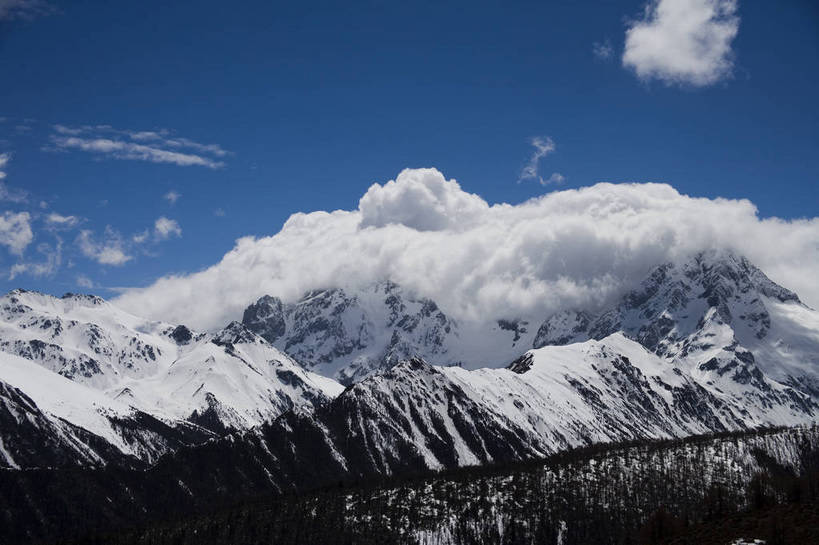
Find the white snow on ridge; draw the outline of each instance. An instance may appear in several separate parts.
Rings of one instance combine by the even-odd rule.
[[[71,423],[105,439],[126,454],[136,454],[130,445],[124,441],[112,426],[108,416],[126,418],[134,414],[134,409],[126,404],[113,400],[103,393],[63,377],[44,368],[29,360],[5,353],[0,353],[0,380],[20,390],[33,400],[41,410],[55,417]]]

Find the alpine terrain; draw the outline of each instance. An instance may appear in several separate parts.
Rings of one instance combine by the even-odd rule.
[[[711,250],[677,263],[659,264],[608,310],[564,310],[552,316],[491,319],[485,328],[451,319],[436,303],[388,281],[362,288],[342,286],[311,292],[289,303],[271,294],[249,303],[242,316],[218,331],[193,331],[181,324],[169,324],[136,317],[95,296],[67,294],[60,298],[17,289],[0,298],[0,465],[3,469],[3,518],[17,524],[15,539],[38,540],[55,531],[58,512],[89,509],[102,497],[117,501],[85,522],[68,524],[77,535],[114,525],[149,521],[166,509],[192,513],[212,505],[270,494],[307,491],[323,486],[473,467],[532,461],[596,445],[814,425],[819,417],[819,313],[803,304],[797,295],[773,282],[744,257]],[[30,513],[40,513],[34,526]]]

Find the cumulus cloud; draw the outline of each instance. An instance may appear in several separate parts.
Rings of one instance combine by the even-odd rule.
[[[173,205],[181,198],[181,194],[174,190],[171,190],[163,196],[164,199],[168,201],[171,205]]]
[[[488,204],[479,196],[462,191],[456,180],[446,180],[442,174],[434,169],[406,169],[400,173],[396,180],[392,180],[383,185],[373,184],[359,201],[362,227],[382,227],[392,224],[401,225],[420,231],[436,231],[451,228],[456,229],[468,227],[483,213],[488,209]]]
[[[162,216],[155,221],[154,228],[154,234],[157,240],[165,240],[173,236],[181,237],[182,231],[177,221]]]
[[[738,33],[739,25],[736,0],[651,0],[645,9],[643,18],[632,23],[626,31],[625,49],[622,58],[623,65],[633,70],[642,80],[658,79],[667,84],[687,84],[697,86],[707,86],[729,76],[733,66],[732,42]]]
[[[125,244],[122,237],[119,233],[109,226],[105,230],[103,237],[98,239],[91,230],[82,230],[77,237],[76,242],[83,255],[103,265],[121,266],[134,258],[126,252]]]
[[[244,237],[216,264],[200,272],[162,277],[149,287],[125,291],[115,302],[138,315],[212,329],[240,316],[244,306],[266,293],[292,301],[311,289],[367,285],[389,278],[418,294],[433,298],[446,312],[463,323],[521,317],[537,322],[555,311],[567,308],[599,309],[639,281],[652,266],[713,247],[744,254],[778,282],[798,293],[808,305],[819,306],[819,246],[819,218],[792,220],[759,217],[756,207],[749,201],[687,197],[666,184],[600,184],[580,189],[556,191],[520,204],[489,204],[432,169],[403,171],[394,181],[370,187],[357,210],[293,214],[276,235],[260,238]]]
[[[230,153],[215,144],[201,144],[186,138],[169,137],[170,131],[136,131],[116,129],[106,125],[71,127],[56,124],[51,139],[53,147],[45,149],[66,151],[73,149],[121,159],[173,164],[180,166],[200,166],[213,169],[223,168],[226,164],[220,159]]]
[[[25,249],[33,240],[34,236],[31,227],[31,215],[27,212],[15,212],[6,211],[0,217],[0,244],[6,246],[10,252],[17,255],[21,255]]]

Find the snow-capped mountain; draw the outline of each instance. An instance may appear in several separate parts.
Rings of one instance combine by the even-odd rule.
[[[195,334],[186,328],[137,318],[96,297],[69,294],[60,298],[17,289],[0,299],[0,380],[9,419],[0,431],[0,440],[20,445],[22,437],[45,436],[38,444],[50,443],[72,451],[61,458],[80,464],[99,464],[122,456],[148,463],[184,444],[196,444],[228,429],[250,427],[276,417],[293,407],[321,405],[344,389],[338,383],[307,371],[259,337],[236,322],[213,334]],[[3,452],[8,466],[30,467],[31,463],[23,453],[13,454],[8,445]],[[95,445],[109,445],[105,455],[95,453]],[[37,415],[23,420],[21,414]]]
[[[472,367],[483,365],[500,365],[510,362],[531,345],[534,332],[529,329],[527,320],[498,319],[492,327],[476,329],[473,324],[461,324],[449,317],[430,299],[414,296],[393,282],[382,282],[367,288],[354,291],[337,288],[311,292],[295,303],[285,304],[275,296],[264,296],[245,310],[242,323],[308,368],[348,385],[358,381],[381,369],[387,369],[400,361],[416,357],[441,366],[464,365]]]
[[[424,357],[442,364],[457,363],[450,351],[451,340],[457,336],[457,324],[443,313],[432,300],[409,296],[400,286],[390,282],[382,282],[368,289],[351,294],[339,288],[310,292],[294,304],[284,304],[278,297],[264,296],[245,310],[242,323],[291,356],[305,367],[335,378],[346,384],[355,382],[379,369],[388,368],[401,360],[416,356]]]
[[[807,392],[816,398],[819,390],[819,313],[801,303],[797,295],[773,282],[746,259],[727,252],[704,252],[681,264],[667,264],[656,267],[638,288],[625,295],[615,307],[595,316],[585,312],[563,312],[551,317],[540,326],[535,341],[535,347],[566,344],[593,339],[602,339],[616,332],[621,332],[699,381],[727,389],[752,384],[761,391],[766,389],[765,377]]]
[[[127,379],[108,392],[114,397],[151,413],[198,423],[210,429],[221,432],[228,428],[245,429],[274,418],[286,411],[297,407],[321,405],[342,391],[343,387],[334,381],[305,370],[266,341],[237,322],[233,322],[214,334],[206,335],[179,350],[175,359],[152,376],[139,379]]]
[[[125,378],[137,378],[152,375],[162,366],[175,359],[178,344],[170,335],[174,328],[168,324],[141,319],[124,312],[97,296],[67,294],[61,298],[24,290],[15,290],[0,298],[0,350],[35,361],[44,367],[74,381],[100,389],[115,385]]]
[[[640,438],[669,437],[816,421],[819,409],[815,386],[819,365],[819,316],[740,256],[703,253],[684,263],[658,266],[638,287],[605,313],[561,312],[534,329],[532,320],[498,320],[481,334],[474,324],[458,324],[432,301],[414,296],[389,281],[355,293],[337,289],[312,292],[292,305],[266,296],[246,309],[242,320],[214,333],[195,333],[182,326],[146,321],[123,313],[100,299],[86,296],[52,297],[15,290],[1,300],[0,347],[58,381],[53,388],[82,388],[97,414],[151,417],[175,430],[193,427],[228,436],[210,446],[183,448],[180,455],[195,458],[205,452],[251,449],[238,465],[262,463],[265,477],[280,487],[292,486],[293,478],[276,474],[276,467],[292,476],[299,461],[320,459],[350,475],[392,474],[406,468],[441,468],[524,459],[590,443]],[[158,453],[178,450],[177,442],[165,447],[127,447],[101,423],[98,428],[30,393],[36,385],[8,379],[7,405],[21,407],[23,396],[54,425],[65,422],[103,439],[124,455],[153,460]],[[346,389],[326,375],[345,379]],[[62,433],[43,426],[45,435]],[[493,365],[473,369],[488,359]]]

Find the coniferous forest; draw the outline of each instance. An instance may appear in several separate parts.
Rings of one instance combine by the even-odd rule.
[[[398,477],[383,482],[339,483],[306,493],[274,497],[260,497],[179,517],[185,506],[166,506],[165,516],[154,512],[152,520],[126,528],[121,526],[63,542],[67,545],[114,543],[122,545],[207,544],[389,543],[434,545],[455,543],[550,544],[725,544],[741,538],[765,540],[766,544],[819,543],[819,427],[762,430],[664,441],[637,442],[572,450],[545,459],[505,466],[462,469],[444,473]]]

